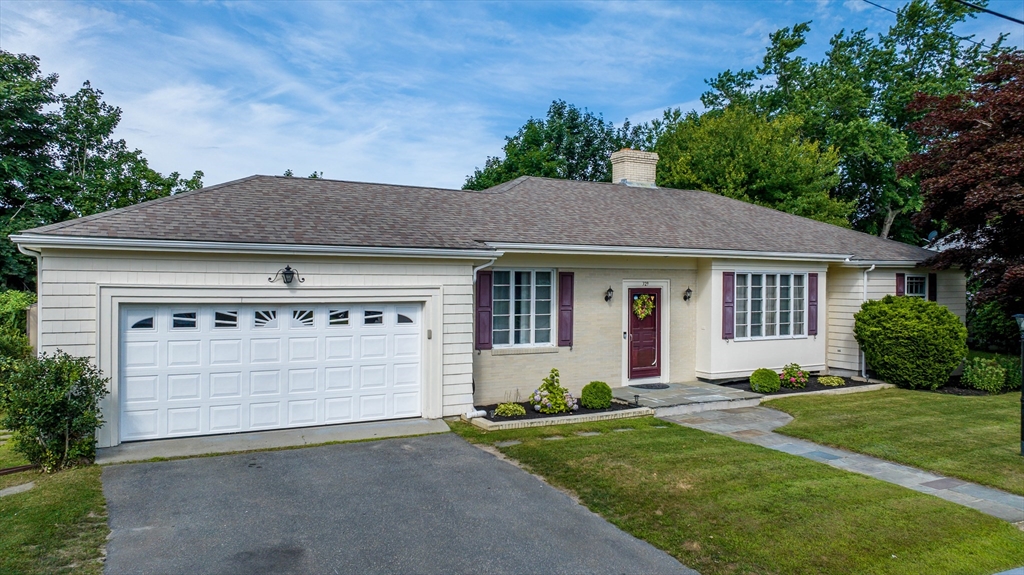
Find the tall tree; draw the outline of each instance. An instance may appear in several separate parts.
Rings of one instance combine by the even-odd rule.
[[[557,99],[550,106],[545,120],[530,118],[513,136],[506,137],[503,157],[487,157],[483,168],[477,168],[466,180],[463,189],[482,190],[525,175],[588,181],[611,181],[610,153],[622,147],[636,147],[649,150],[656,139],[656,131],[663,125],[659,123],[631,126],[627,119],[619,129],[599,115]]]
[[[944,248],[930,262],[944,267],[957,266],[971,273],[981,286],[975,295],[979,301],[998,301],[1009,313],[1024,312],[1024,52],[1017,51],[994,57],[992,70],[976,77],[977,85],[972,91],[940,97],[918,93],[910,105],[912,111],[928,113],[911,127],[921,138],[922,150],[900,165],[901,175],[918,177],[924,197],[923,208],[914,221],[924,229],[939,227],[947,234],[941,241]]]
[[[803,135],[838,150],[840,180],[830,193],[841,201],[857,201],[852,223],[856,229],[917,244],[921,240],[909,219],[921,206],[920,192],[914,180],[897,176],[896,165],[920,147],[910,126],[921,114],[906,107],[917,91],[940,96],[967,89],[973,76],[986,69],[987,56],[1001,52],[1001,38],[990,47],[959,38],[952,29],[974,11],[950,0],[913,0],[898,11],[895,25],[873,40],[864,30],[834,34],[824,59],[816,63],[796,54],[805,44],[809,23],[803,23],[774,32],[762,63],[756,70],[727,71],[708,81],[711,89],[701,97],[706,107],[719,110],[731,105],[745,106],[770,117],[782,114],[795,114],[803,117]]]
[[[794,214],[842,226],[849,226],[848,219],[853,203],[831,199],[828,191],[838,182],[837,153],[801,136],[801,118],[792,115],[778,116],[770,120],[742,107],[730,107],[721,112],[708,112],[702,116],[692,112],[667,128],[660,138],[656,150],[660,156],[657,173],[658,185],[666,187],[704,190]]]
[[[125,206],[202,186],[202,172],[196,171],[191,178],[183,178],[176,172],[164,176],[150,167],[141,150],[129,148],[124,140],[113,138],[113,133],[121,119],[121,110],[102,101],[102,93],[87,82],[71,97],[56,93],[57,74],[43,75],[36,56],[14,54],[0,50],[0,235],[0,288],[34,289],[35,281],[35,261],[19,253],[6,236],[22,230]]]

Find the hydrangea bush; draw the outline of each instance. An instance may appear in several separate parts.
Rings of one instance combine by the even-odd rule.
[[[802,369],[797,363],[792,363],[784,366],[782,373],[779,376],[781,386],[791,388],[804,388],[808,382],[807,372]]]
[[[562,413],[579,410],[578,400],[565,388],[560,385],[558,370],[553,368],[548,376],[543,381],[542,385],[530,395],[529,400],[535,411],[548,414]]]

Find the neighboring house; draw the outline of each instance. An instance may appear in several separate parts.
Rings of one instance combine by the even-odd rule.
[[[453,416],[479,405],[527,396],[553,367],[573,393],[594,379],[618,386],[634,383],[729,379],[796,361],[810,371],[854,373],[863,367],[852,332],[853,315],[864,300],[893,292],[936,300],[964,317],[966,281],[961,273],[916,268],[931,252],[708,193],[654,187],[655,154],[625,150],[613,154],[615,184],[523,177],[482,192],[280,177],[255,176],[118,210],[27,231],[12,237],[23,252],[38,257],[40,349],[93,357],[112,382],[98,444],[109,447],[123,441],[396,418]],[[654,312],[640,320],[631,305],[642,296],[651,296]]]

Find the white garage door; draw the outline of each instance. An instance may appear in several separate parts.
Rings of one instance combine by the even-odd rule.
[[[300,305],[227,305],[123,305],[120,310],[120,436],[123,441],[237,432],[420,416],[421,412],[421,304]]]

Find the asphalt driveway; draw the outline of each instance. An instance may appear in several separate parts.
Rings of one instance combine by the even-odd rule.
[[[499,574],[610,573],[693,573],[667,554],[623,532],[529,474],[474,447],[452,433],[290,450],[105,467],[102,476],[112,532],[107,548],[107,574],[188,573],[313,573],[490,573]]]

